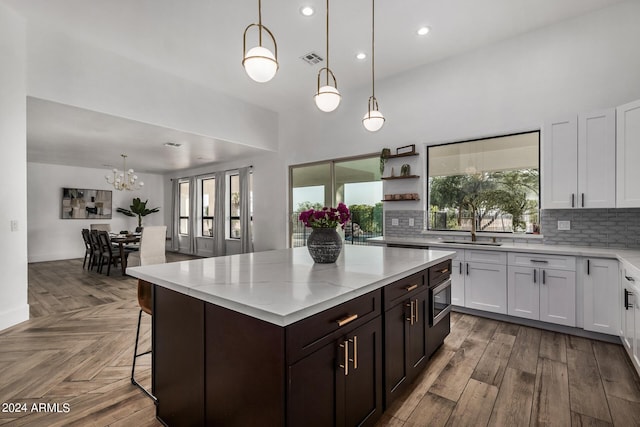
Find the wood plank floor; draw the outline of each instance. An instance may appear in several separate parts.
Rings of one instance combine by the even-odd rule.
[[[587,426],[640,426],[640,382],[621,346],[549,332],[503,322],[454,313],[452,317],[452,331],[411,389],[391,405],[377,426]],[[129,377],[138,311],[135,279],[120,275],[117,270],[109,277],[81,269],[82,259],[29,264],[29,297],[31,320],[0,332],[0,404],[25,404],[27,411],[15,412],[0,411],[0,426],[159,426],[152,401],[130,383]],[[137,375],[147,387],[150,382],[150,357],[139,358]],[[150,346],[150,318],[143,314],[141,349]],[[168,253],[168,261],[179,261],[191,257]]]

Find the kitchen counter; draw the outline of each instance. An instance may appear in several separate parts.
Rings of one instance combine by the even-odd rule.
[[[365,246],[345,245],[336,263],[330,264],[315,264],[311,258],[306,247],[202,259],[172,263],[128,268],[127,274],[177,292],[280,326],[285,326],[382,287],[406,276],[423,270],[454,255],[446,251],[431,251]]]
[[[547,245],[540,243],[521,243],[503,242],[500,246],[496,246],[477,244],[471,244],[470,240],[467,240],[468,243],[444,243],[444,239],[416,237],[412,238],[396,237],[387,237],[384,236],[370,239],[367,242],[383,245],[390,244],[422,247],[437,246],[438,248],[465,249],[511,252],[520,252],[535,253],[555,255],[564,255],[588,257],[610,258],[617,259],[624,262],[629,266],[637,270],[636,275],[640,275],[640,250],[634,250],[624,249],[577,246]],[[455,240],[449,238],[445,240]]]

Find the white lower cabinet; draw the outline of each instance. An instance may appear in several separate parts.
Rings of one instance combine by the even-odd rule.
[[[575,257],[552,256],[528,253],[509,253],[508,262],[508,314],[514,316],[569,326],[576,326],[576,315],[575,292],[576,288]],[[550,266],[557,268],[548,268]]]
[[[579,276],[583,285],[584,297],[584,329],[596,332],[617,335],[620,328],[620,317],[619,313],[620,307],[618,303],[619,295],[619,269],[617,260],[596,258],[583,258]]]
[[[507,314],[507,280],[506,253],[502,252],[491,252],[493,259],[489,259],[485,262],[465,261],[464,266],[464,275],[465,307],[497,313]],[[474,253],[483,251],[473,251],[467,250],[465,256],[466,260],[477,258]],[[489,255],[489,250],[485,252]]]
[[[622,343],[637,371],[640,373],[640,289],[640,275],[632,273],[625,265],[621,265],[620,270],[620,289],[619,296],[620,300],[618,306],[621,308],[619,317],[620,321],[620,336]]]

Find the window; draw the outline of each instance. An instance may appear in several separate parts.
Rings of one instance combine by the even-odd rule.
[[[366,239],[382,235],[382,202],[383,192],[380,171],[380,161],[379,154],[356,158],[335,160],[312,164],[292,166],[290,170],[290,183],[291,247],[305,246],[309,231],[298,219],[300,212],[312,208],[316,209],[326,206],[336,206],[340,201],[348,205],[353,219],[345,226],[345,242],[353,244],[366,244]]]
[[[540,185],[539,172],[539,131],[531,132],[428,147],[428,180],[429,196],[428,227],[432,230],[471,230],[474,223],[476,231],[539,233],[539,189]]]
[[[230,238],[240,238],[240,192],[239,175],[230,175],[230,200],[229,208],[230,216]]]
[[[240,213],[240,202],[241,198],[239,174],[229,175],[229,236],[233,239],[239,239],[241,236]],[[250,219],[252,222],[253,206],[252,179],[251,172],[249,175],[249,195]]]
[[[179,182],[179,197],[180,201],[179,212],[179,233],[185,235],[189,234],[189,181]]]
[[[215,198],[215,178],[203,178],[202,181],[201,207],[202,205],[202,222],[201,226],[202,232],[202,236],[207,237],[214,237],[214,220]]]

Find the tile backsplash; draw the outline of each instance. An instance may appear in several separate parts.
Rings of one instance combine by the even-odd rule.
[[[544,237],[542,243],[556,245],[569,245],[640,249],[640,208],[626,208],[622,209],[585,209],[541,210],[541,230]],[[424,226],[425,211],[419,210],[403,211],[387,210],[385,214],[385,235],[392,237],[415,237],[420,236]],[[558,221],[570,221],[570,230],[558,230]],[[409,219],[413,219],[413,226],[409,225]]]
[[[591,246],[640,249],[640,208],[625,208],[623,209],[581,209],[545,210],[541,211],[541,227],[545,244]],[[570,230],[558,230],[558,221],[570,221]]]

